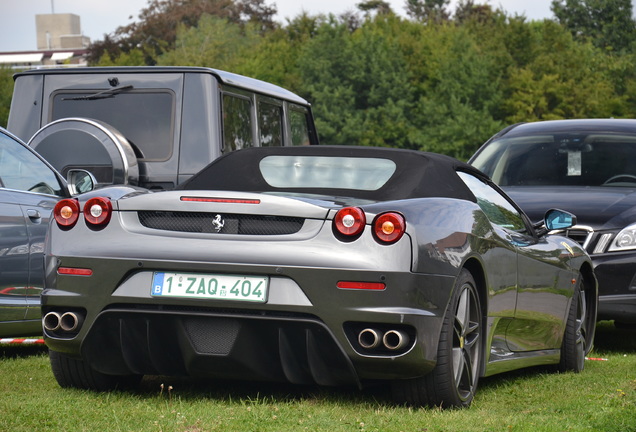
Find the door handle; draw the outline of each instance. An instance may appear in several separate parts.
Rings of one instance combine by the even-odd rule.
[[[28,209],[27,211],[27,215],[31,221],[38,223],[41,221],[41,215],[39,211],[34,209]]]

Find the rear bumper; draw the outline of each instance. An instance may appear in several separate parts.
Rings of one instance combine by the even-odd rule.
[[[81,349],[81,357],[95,369],[106,374],[119,375],[137,374],[146,375],[185,375],[214,378],[288,382],[296,384],[344,385],[357,384],[357,375],[351,363],[326,326],[315,319],[216,313],[192,312],[175,309],[171,311],[148,310],[144,311],[121,308],[114,308],[101,313],[86,336]],[[62,343],[48,339],[47,343],[54,349]]]
[[[226,272],[237,274],[261,274],[270,276],[269,303],[259,304],[217,300],[158,298],[150,296],[152,271],[140,269],[132,273],[124,271],[130,267],[126,260],[104,260],[91,278],[56,275],[56,289],[47,289],[43,295],[43,313],[72,311],[81,315],[82,326],[74,333],[67,334],[45,331],[46,344],[53,350],[83,359],[98,371],[109,374],[178,375],[329,385],[359,385],[363,380],[412,378],[428,374],[434,367],[442,319],[454,281],[453,277],[394,272],[356,271],[351,270],[222,265]],[[384,348],[365,349],[358,341],[359,332],[368,328],[374,329],[381,335],[391,330],[399,331],[409,342],[395,351]],[[335,287],[339,280],[385,281],[387,288],[383,291],[345,290]],[[188,267],[188,271],[219,271],[208,264],[182,263],[145,263],[144,267],[165,269],[170,266]]]

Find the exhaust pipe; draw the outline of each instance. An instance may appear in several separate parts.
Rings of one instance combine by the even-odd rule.
[[[42,321],[44,329],[48,331],[52,332],[56,331],[60,329],[61,321],[61,316],[56,312],[49,312],[43,317]]]
[[[66,312],[60,317],[60,321],[59,325],[62,330],[68,332],[72,332],[78,329],[81,324],[82,319],[74,312]]]
[[[397,330],[390,330],[384,334],[382,340],[383,344],[387,349],[392,350],[398,350],[405,347],[409,342],[409,338],[407,334],[401,331]]]
[[[358,341],[361,347],[367,349],[373,349],[379,346],[381,339],[380,334],[376,329],[367,328],[360,332],[358,337]]]

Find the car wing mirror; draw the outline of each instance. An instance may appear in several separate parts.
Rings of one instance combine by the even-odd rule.
[[[80,169],[73,169],[68,171],[67,176],[67,181],[69,189],[72,195],[75,195],[88,192],[93,190],[96,186],[97,182],[94,176],[88,171]]]
[[[566,211],[561,210],[557,209],[551,209],[546,212],[544,219],[545,232],[556,230],[562,230],[573,227],[577,224],[577,219],[575,215]]]

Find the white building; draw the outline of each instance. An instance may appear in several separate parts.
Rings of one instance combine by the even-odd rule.
[[[16,69],[51,67],[64,67],[87,66],[86,57],[90,43],[90,38],[82,35],[79,16],[72,14],[43,14],[36,16],[37,50],[33,51],[7,52],[0,52],[0,67],[8,67]]]

